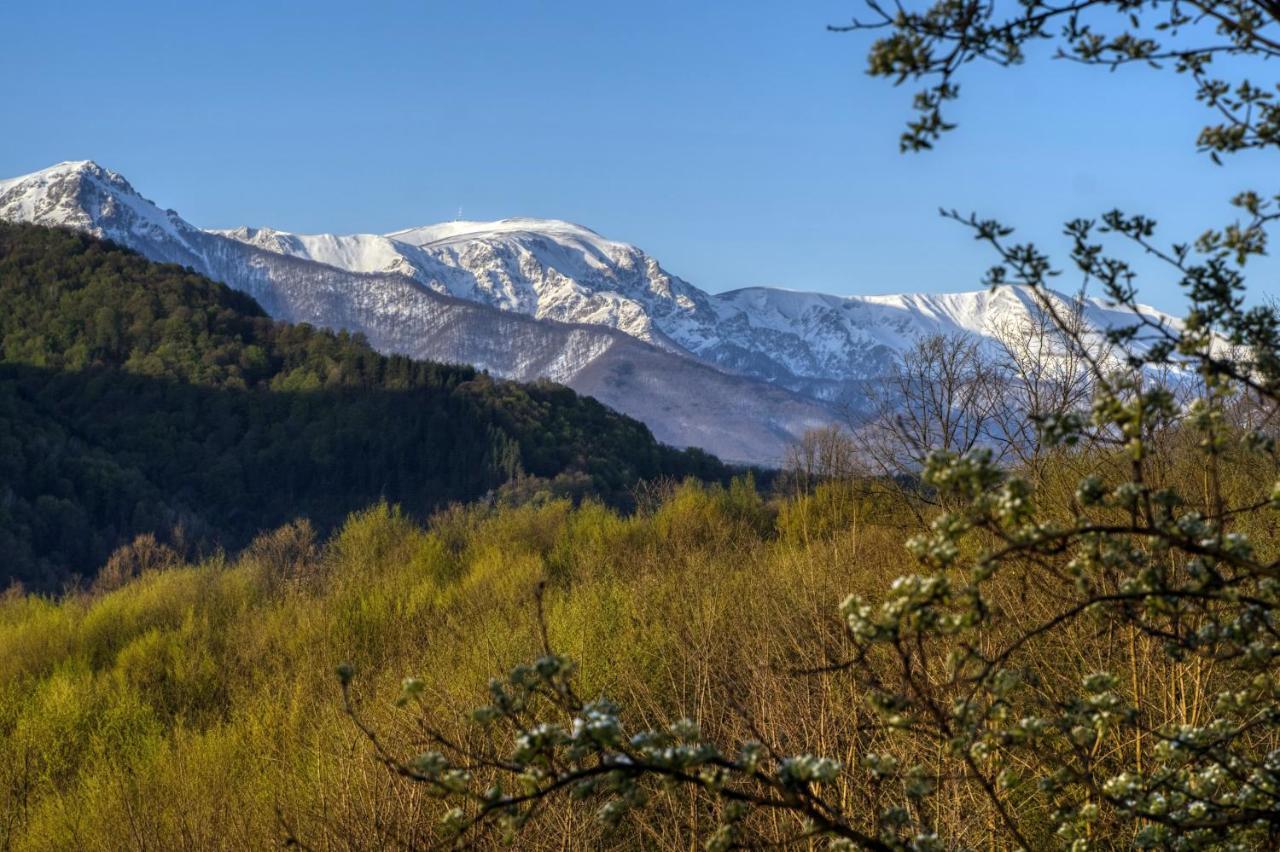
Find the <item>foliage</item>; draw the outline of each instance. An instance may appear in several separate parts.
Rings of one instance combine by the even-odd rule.
[[[875,834],[877,816],[927,818],[949,846],[986,846],[998,816],[953,756],[910,728],[889,727],[849,671],[830,669],[857,657],[862,646],[832,613],[847,593],[859,594],[875,614],[909,590],[886,591],[901,571],[914,514],[900,504],[828,481],[808,493],[764,501],[742,480],[733,489],[689,483],[669,487],[627,516],[591,500],[448,508],[424,524],[384,503],[353,514],[326,539],[297,522],[261,535],[235,559],[173,565],[158,560],[114,589],[73,593],[56,600],[14,593],[0,598],[0,832],[11,849],[112,848],[143,844],[255,849],[291,837],[311,848],[430,847],[454,842],[440,820],[462,800],[425,795],[426,785],[386,771],[344,714],[333,663],[349,661],[351,709],[398,763],[452,745],[505,760],[517,743],[504,718],[473,722],[469,708],[505,705],[522,728],[552,723],[574,737],[574,713],[528,664],[500,689],[510,699],[528,687],[535,696],[519,713],[485,686],[491,674],[560,652],[551,683],[570,685],[582,709],[610,695],[625,747],[680,762],[706,742],[730,765],[752,758],[751,739],[768,744],[747,793],[791,798],[806,790],[862,820],[841,831]],[[1212,717],[1216,693],[1235,688],[1230,666],[1193,658],[1171,664],[1159,640],[1115,628],[1100,610],[1022,645],[1006,667],[1027,676],[1010,694],[1011,710],[1033,702],[1058,712],[1091,674],[1110,670],[1119,681],[1111,691],[1155,720],[1197,725]],[[592,796],[543,798],[519,835],[521,848],[550,848],[569,836],[582,846],[688,848],[690,838],[710,839],[730,816],[741,840],[777,841],[811,835],[815,828],[775,807],[738,814],[713,795],[690,798],[650,777],[603,778]],[[1016,642],[1025,624],[1047,622],[1074,593],[1076,577],[1000,570],[981,584],[989,609],[981,651],[989,654]],[[1061,448],[1038,489],[1039,509],[1067,520],[1079,477],[1121,478],[1131,462],[1122,452]],[[1054,753],[1012,745],[1023,764],[1014,804],[1033,828],[1033,849],[1053,845],[1052,809],[1036,786]],[[1223,492],[1240,503],[1266,498],[1277,472],[1235,444],[1220,455]],[[1205,465],[1189,431],[1152,456],[1153,486],[1202,480]],[[1134,729],[1120,723],[1099,740],[1097,760],[1116,766],[1136,749]],[[523,791],[528,780],[470,764],[471,790]],[[644,814],[624,813],[612,828],[595,813],[629,785]],[[1273,521],[1260,516],[1238,521],[1262,555],[1276,551]],[[502,809],[463,836],[474,846],[500,841]],[[895,660],[880,643],[866,657],[886,685],[897,685]],[[933,673],[955,646],[946,638],[924,645]],[[802,783],[801,774],[830,779],[831,764],[802,759],[782,771],[782,761],[808,753],[840,764],[834,779]],[[1116,836],[1106,807],[1100,802],[1094,838]],[[707,752],[680,771],[720,770]],[[1143,734],[1144,768],[1156,745]]]
[[[984,800],[988,834],[1013,847],[1261,848],[1280,837],[1280,682],[1276,678],[1280,560],[1274,528],[1280,472],[1274,435],[1256,424],[1272,422],[1277,375],[1231,351],[1218,355],[1221,334],[1180,340],[1175,352],[1151,345],[1128,373],[1097,375],[1090,411],[1049,414],[1040,427],[1053,458],[1036,483],[995,462],[988,448],[931,454],[921,476],[932,503],[927,529],[906,543],[919,572],[900,576],[884,591],[850,594],[840,606],[848,647],[839,657],[795,670],[848,680],[857,745],[843,755],[760,733],[764,720],[744,709],[752,696],[730,692],[726,697],[752,735],[735,743],[715,738],[688,719],[665,725],[627,725],[623,708],[606,698],[582,699],[573,680],[575,665],[546,642],[541,656],[490,685],[491,700],[473,713],[487,734],[458,741],[423,719],[426,750],[411,760],[397,756],[350,710],[385,765],[451,804],[442,830],[459,845],[517,833],[560,795],[598,803],[601,824],[615,828],[673,784],[704,797],[718,824],[704,833],[709,848],[729,848],[759,836],[761,813],[788,813],[794,820],[766,835],[770,843],[818,839],[870,849],[942,849],[972,842],[973,824],[947,815],[944,800]],[[1200,395],[1182,408],[1167,387],[1144,381],[1145,369],[1166,357],[1189,383],[1199,367]],[[1099,637],[1099,665],[1080,668],[1053,657],[1086,636]],[[854,804],[851,791],[893,790],[874,811]],[[823,504],[802,493],[779,515],[795,530],[794,514]],[[404,681],[401,702],[420,700],[425,683]],[[1171,693],[1153,687],[1154,670],[1174,673]],[[1052,471],[1080,476],[1073,492]]]
[[[689,721],[628,724],[625,709],[605,699],[580,699],[572,664],[548,643],[539,657],[492,684],[490,701],[475,712],[490,733],[458,742],[423,719],[428,750],[408,760],[386,749],[353,708],[350,712],[384,764],[449,804],[442,830],[459,845],[521,831],[558,797],[590,800],[605,826],[621,826],[674,788],[715,817],[703,834],[709,849],[822,841],[831,848],[927,850],[985,845],[1006,848],[1272,849],[1280,840],[1280,566],[1274,514],[1280,506],[1275,419],[1280,403],[1280,310],[1246,303],[1244,266],[1265,251],[1277,204],[1250,190],[1233,199],[1248,219],[1168,247],[1157,240],[1154,220],[1117,211],[1067,224],[1073,268],[1134,319],[1101,341],[1088,340],[1048,288],[1060,271],[1033,243],[1011,244],[1012,230],[994,221],[951,213],[999,254],[987,284],[1023,286],[1062,337],[1074,365],[1070,389],[1045,385],[1056,405],[1027,407],[1036,424],[1035,452],[1000,465],[972,422],[950,431],[965,439],[927,455],[914,439],[926,508],[915,507],[924,530],[906,543],[913,568],[883,588],[849,595],[838,609],[847,646],[808,672],[849,685],[844,720],[854,744],[842,753],[766,731],[745,693],[725,696],[752,735],[728,741]],[[1107,66],[1168,63],[1197,82],[1197,98],[1218,115],[1197,140],[1212,156],[1280,147],[1280,110],[1272,87],[1214,77],[1214,59],[1229,56],[1228,71],[1280,55],[1280,10],[1272,3],[1086,0],[1059,5],[1033,0],[1014,5],[939,0],[921,12],[870,2],[875,19],[849,28],[887,30],[870,51],[872,75],[930,81],[914,102],[919,114],[902,137],[903,150],[928,149],[953,127],[942,114],[967,63],[980,59],[1016,66],[1036,40],[1057,40],[1060,58]],[[1107,241],[1117,239],[1161,262],[1182,284],[1190,309],[1183,325],[1146,314],[1137,304],[1136,271]],[[952,417],[975,381],[938,357],[961,352],[943,343],[918,369],[917,398],[958,390],[933,412]],[[408,679],[401,699],[419,701],[423,683]]]
[[[679,452],[657,444],[645,427],[559,385],[503,383],[469,369],[378,355],[356,336],[272,322],[250,298],[174,266],[159,265],[86,236],[31,226],[0,225],[0,547],[5,559],[0,584],[15,579],[35,588],[56,589],[75,573],[87,574],[121,544],[148,533],[185,552],[244,545],[255,533],[304,515],[324,529],[348,512],[386,496],[419,513],[520,480],[519,491],[532,496],[549,480],[577,482],[576,494],[593,493],[621,502],[641,478],[669,475],[725,476],[717,461],[696,451]]]
[[[135,845],[241,849],[275,845],[290,833],[315,847],[372,848],[434,842],[444,807],[412,792],[374,763],[340,710],[333,661],[347,659],[360,674],[351,701],[398,752],[420,737],[408,708],[390,706],[404,670],[413,670],[426,685],[421,695],[441,729],[460,741],[478,733],[463,711],[486,696],[487,674],[538,652],[541,643],[532,591],[541,583],[548,637],[578,659],[577,681],[585,690],[621,695],[654,716],[693,711],[712,732],[734,720],[719,716],[724,688],[717,673],[770,657],[780,623],[802,636],[827,629],[824,611],[857,564],[893,563],[895,530],[866,529],[857,550],[832,560],[836,538],[784,544],[776,538],[769,508],[744,480],[732,489],[689,482],[672,488],[647,511],[625,515],[598,502],[557,500],[518,505],[450,507],[424,525],[391,505],[377,504],[350,516],[326,539],[295,522],[260,536],[233,561],[214,556],[197,564],[154,564],[112,589],[83,590],[54,599],[15,592],[0,596],[0,849],[111,849]],[[839,689],[798,708],[783,676],[762,669],[748,691],[797,731],[831,718],[843,698]],[[604,840],[588,811],[562,813],[585,843]],[[676,807],[661,846],[695,830]],[[554,821],[527,829],[528,843],[550,842],[564,826]],[[766,620],[743,619],[742,612],[777,612]]]
[[[1280,145],[1280,106],[1272,86],[1214,73],[1219,66],[1230,76],[1248,65],[1243,61],[1280,57],[1280,10],[1272,3],[1247,0],[1150,0],[1141,3],[1130,0],[1027,0],[1008,6],[977,0],[936,0],[922,9],[867,0],[870,17],[831,30],[888,32],[873,43],[868,55],[868,73],[900,84],[909,80],[926,82],[912,100],[917,115],[899,140],[904,151],[928,150],[956,125],[945,118],[944,109],[960,95],[959,79],[967,66],[978,60],[1008,67],[1022,65],[1042,41],[1054,44],[1054,58],[1113,70],[1130,64],[1158,69],[1169,67],[1195,81],[1195,99],[1211,111],[1215,122],[1203,127],[1196,144],[1219,162],[1222,155],[1247,150],[1269,149]],[[1257,230],[1236,231],[1234,239],[1247,244]]]

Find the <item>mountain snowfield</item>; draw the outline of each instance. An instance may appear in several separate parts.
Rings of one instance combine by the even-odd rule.
[[[276,318],[362,332],[380,350],[474,365],[519,381],[549,377],[646,422],[660,440],[682,446],[699,446],[729,460],[768,464],[780,461],[788,444],[808,429],[834,421],[865,398],[864,383],[883,377],[918,338],[933,333],[974,335],[987,342],[1033,315],[1032,295],[1014,288],[964,293],[841,297],[755,286],[712,295],[664,270],[660,263],[635,246],[606,238],[585,227],[557,220],[515,218],[492,222],[455,221],[378,235],[303,235],[265,228],[202,230],[140,196],[122,176],[89,161],[63,163],[30,175],[0,181],[0,219],[77,228],[125,245],[155,260],[179,263],[254,296]],[[1129,314],[1092,299],[1085,307],[1085,322],[1095,331],[1133,322]],[[1173,323],[1172,318],[1151,310],[1152,318]]]
[[[217,233],[261,248],[358,272],[403,274],[437,292],[542,319],[610,327],[662,348],[696,356],[730,371],[773,382],[821,400],[839,401],[862,382],[885,375],[903,350],[921,336],[934,333],[976,335],[988,339],[1028,317],[1035,308],[1032,294],[1015,288],[961,293],[843,297],[754,286],[712,295],[665,271],[658,262],[634,246],[607,239],[582,226],[562,221],[520,218],[488,222],[457,221],[379,235],[301,235],[267,229],[240,228]],[[1086,307],[1086,323],[1095,329],[1132,322],[1128,314],[1092,299]]]

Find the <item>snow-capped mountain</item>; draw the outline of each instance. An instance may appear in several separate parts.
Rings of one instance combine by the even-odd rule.
[[[239,228],[216,233],[265,249],[358,272],[386,272],[406,275],[435,291],[541,319],[607,326],[663,348],[680,348],[667,337],[667,329],[689,317],[714,322],[708,294],[669,274],[635,246],[611,241],[582,226],[556,220],[510,219],[497,222],[451,222],[380,235],[300,235],[263,228]]]
[[[610,327],[669,351],[690,355],[739,374],[765,380],[823,402],[855,402],[864,382],[886,375],[903,351],[921,337],[933,334],[974,335],[989,341],[1038,311],[1034,295],[1022,288],[956,293],[847,297],[756,287],[712,295],[673,275],[635,246],[607,239],[582,226],[556,220],[508,219],[494,222],[452,222],[378,235],[301,235],[266,229],[241,228],[219,233],[250,245],[359,272],[392,272],[408,276],[433,291],[542,319]],[[1133,317],[1094,298],[1084,303],[1085,324],[1097,330],[1128,324]],[[1151,316],[1172,320],[1151,309]]]
[[[571,324],[495,307],[486,300],[465,300],[423,285],[390,260],[383,264],[369,262],[383,239],[332,239],[346,247],[363,244],[368,251],[344,258],[340,252],[319,256],[346,264],[347,269],[297,251],[279,251],[274,243],[256,243],[248,232],[237,232],[244,240],[194,227],[172,211],[163,211],[135,191],[123,177],[90,161],[64,163],[24,177],[0,180],[0,220],[76,228],[114,241],[157,261],[178,263],[252,295],[271,315],[283,320],[363,333],[376,349],[432,360],[471,364],[500,376],[525,381],[548,377],[645,422],[659,440],[678,446],[699,446],[730,461],[772,464],[782,459],[788,445],[805,431],[832,421],[832,411],[815,401],[761,381],[729,373],[687,355],[660,348],[605,324]],[[306,241],[321,245],[324,237]]]
[[[901,354],[923,336],[939,333],[975,336],[987,345],[1037,312],[1032,294],[1015,288],[963,293],[846,297],[754,287],[712,295],[677,277],[637,247],[605,238],[584,226],[556,220],[518,218],[489,222],[456,221],[376,235],[301,235],[265,228],[202,230],[141,197],[122,176],[88,161],[60,164],[41,172],[0,182],[0,219],[75,227],[114,240],[156,260],[180,263],[251,294],[276,318],[362,332],[379,350],[470,364],[519,380],[550,377],[645,421],[660,439],[675,444],[700,446],[731,460],[773,463],[805,429],[830,422],[861,403],[866,383],[886,376]],[[1131,324],[1131,316],[1093,299],[1084,305],[1084,323],[1095,330]]]
[[[18,178],[0,179],[0,220],[72,227],[126,245],[145,241],[153,259],[181,264],[198,268],[207,262],[204,250],[209,242],[204,233],[185,222],[172,210],[163,211],[137,193],[124,177],[89,161],[61,163],[48,169]]]

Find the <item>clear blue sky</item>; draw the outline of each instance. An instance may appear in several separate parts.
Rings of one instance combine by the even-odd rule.
[[[1274,164],[1258,158],[1216,167],[1193,149],[1203,117],[1186,80],[1137,70],[1112,74],[1046,61],[1015,71],[975,68],[954,115],[962,127],[931,155],[900,155],[896,140],[912,93],[864,76],[866,37],[824,31],[859,12],[859,2],[560,2],[70,3],[13,0],[0,9],[6,49],[0,52],[0,177],[25,173],[65,159],[94,159],[125,174],[143,194],[201,226],[265,225],[302,232],[381,232],[447,219],[528,215],[569,219],[643,247],[675,273],[711,291],[761,284],[844,293],[972,289],[991,258],[961,228],[938,219],[939,205],[999,216],[1057,247],[1061,221],[1116,206],[1156,213],[1172,241],[1228,219],[1227,197],[1246,185],[1273,190]],[[1143,300],[1169,308],[1181,299],[1164,278],[1144,283]]]

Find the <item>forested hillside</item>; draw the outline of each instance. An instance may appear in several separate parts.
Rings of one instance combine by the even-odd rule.
[[[0,223],[0,585],[16,579],[31,588],[55,589],[73,574],[89,575],[121,544],[147,532],[190,554],[243,544],[256,532],[305,515],[322,527],[383,497],[419,513],[512,483],[624,501],[637,480],[663,475],[723,478],[724,468],[709,455],[660,446],[643,425],[558,385],[501,383],[471,369],[378,355],[358,337],[274,322],[248,297],[175,266],[155,264],[109,243],[59,230]]]

